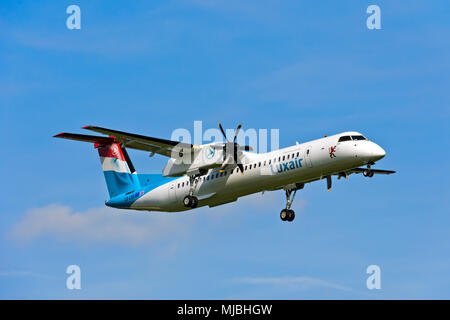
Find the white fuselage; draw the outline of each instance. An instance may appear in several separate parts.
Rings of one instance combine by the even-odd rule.
[[[237,168],[232,166],[222,172],[217,169],[210,169],[206,175],[199,177],[195,185],[194,195],[199,199],[198,206],[214,206],[234,201],[243,196],[259,192],[299,186],[303,184],[321,179],[329,175],[343,173],[347,170],[376,161],[384,157],[385,153],[381,147],[369,140],[348,141],[338,142],[339,137],[346,135],[361,135],[356,132],[347,132],[319,139],[270,152],[260,154],[244,152],[243,163],[245,170],[243,175]],[[180,211],[191,210],[183,205],[183,199],[189,192],[189,180],[188,176],[183,176],[160,186],[148,192],[133,203],[129,209],[160,211]]]

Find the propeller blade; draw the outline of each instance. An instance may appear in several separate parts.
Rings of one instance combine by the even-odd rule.
[[[221,173],[225,168],[225,167],[229,165],[234,163],[234,161],[233,156],[229,155],[228,155],[222,164],[222,165],[219,170]]]
[[[330,190],[332,186],[332,180],[330,175],[329,175],[326,177],[327,181],[327,191],[331,191]]]
[[[244,174],[244,166],[240,163],[237,164],[237,165],[241,172],[241,174]]]
[[[238,150],[250,151],[253,151],[254,149],[250,146],[240,146],[239,145]]]
[[[235,134],[233,141],[234,142],[236,142],[237,137],[240,130],[242,126],[242,123],[240,123],[237,128]]]
[[[225,139],[225,141],[228,141],[224,130],[222,127],[221,123],[219,122],[218,124],[221,131]]]
[[[224,150],[225,148],[225,144],[219,144],[215,145],[212,145],[210,146],[216,150]]]
[[[231,155],[229,155],[226,159],[224,163],[227,164],[233,164],[234,162],[233,156]]]

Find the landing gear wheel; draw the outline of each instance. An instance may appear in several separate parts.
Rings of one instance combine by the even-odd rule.
[[[196,208],[198,204],[198,198],[194,196],[192,196],[191,199],[192,203],[191,204],[191,208]]]
[[[197,207],[198,203],[198,198],[194,196],[192,196],[188,195],[184,197],[183,202],[184,206],[186,207],[193,208]]]
[[[187,207],[191,207],[192,205],[192,197],[188,195],[184,197],[183,202],[184,206]]]
[[[282,221],[286,221],[288,217],[288,210],[284,209],[280,212],[280,217]]]
[[[292,188],[288,189],[285,189],[286,195],[286,208],[281,211],[280,216],[281,220],[284,221],[289,221],[289,222],[293,221],[295,217],[295,213],[294,211],[290,209],[296,193],[296,191],[303,188],[303,184],[301,187]]]
[[[368,176],[369,177],[373,177],[374,176],[374,172],[372,171],[371,170]]]
[[[295,218],[295,212],[292,210],[288,210],[287,213],[287,218],[286,220],[290,222],[292,222]]]
[[[368,169],[366,169],[363,171],[363,175],[366,177],[369,177],[371,173],[372,172]]]

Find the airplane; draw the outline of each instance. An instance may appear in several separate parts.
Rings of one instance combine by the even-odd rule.
[[[280,213],[281,220],[292,222],[296,213],[291,209],[296,192],[304,188],[305,184],[325,178],[328,191],[332,188],[332,175],[339,179],[346,178],[351,174],[362,174],[366,177],[372,177],[376,174],[392,174],[396,171],[375,169],[371,167],[386,154],[381,147],[358,132],[351,131],[324,137],[319,139],[265,153],[253,153],[251,146],[239,146],[236,141],[242,123],[237,127],[233,140],[229,142],[220,122],[220,129],[226,141],[199,145],[151,137],[94,126],[86,126],[82,128],[107,136],[66,133],[57,134],[53,137],[93,143],[99,154],[110,198],[105,204],[112,208],[169,212],[180,212],[204,206],[213,207],[236,201],[240,197],[265,191],[284,190],[286,197],[286,204]],[[170,158],[161,174],[137,174],[126,148],[147,151],[152,156],[156,153]]]

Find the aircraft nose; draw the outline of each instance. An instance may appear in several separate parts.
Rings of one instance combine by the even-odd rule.
[[[371,160],[376,161],[382,159],[386,154],[385,150],[378,145],[374,143],[372,143],[370,147],[370,156]]]
[[[369,161],[376,161],[382,159],[386,154],[385,150],[378,145],[372,142],[368,141],[368,142],[360,146],[361,148],[359,149],[358,156]]]

